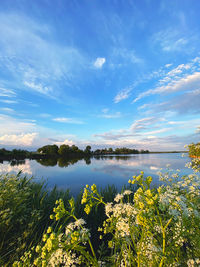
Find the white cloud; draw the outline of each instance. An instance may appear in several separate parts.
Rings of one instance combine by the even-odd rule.
[[[196,131],[196,133],[200,133],[200,126],[197,126],[195,133]]]
[[[168,101],[161,103],[153,105],[151,109],[156,111],[157,112],[167,112],[165,111],[175,112],[181,115],[190,114],[199,114],[200,112],[200,88],[192,91],[187,92],[189,91],[184,92],[184,94],[179,94],[179,95],[172,98]]]
[[[190,34],[192,33],[186,34],[183,30],[169,28],[158,32],[152,36],[152,43],[160,46],[162,50],[167,52],[180,51],[184,51],[188,53],[192,51],[193,50],[193,46],[191,44],[194,44],[194,48],[195,47],[195,43],[198,41],[198,33],[196,34]],[[188,48],[188,44],[190,44],[190,45],[189,50]]]
[[[71,140],[66,139],[63,141],[57,141],[53,143],[59,146],[63,144],[67,145],[71,145],[70,146],[74,144],[75,143]]]
[[[0,102],[8,104],[15,104],[19,102],[15,100],[14,100],[1,99]]]
[[[160,128],[162,129],[147,132],[143,133],[145,135],[152,135],[160,133],[162,133],[172,130],[172,128]]]
[[[19,173],[19,171],[23,171],[22,172],[27,174],[32,175],[31,164],[30,166],[30,161],[25,161],[25,164],[20,164],[18,167],[17,165],[13,166],[10,165],[10,162],[4,162],[4,164],[0,164],[0,173],[10,173],[12,172]]]
[[[162,121],[163,119],[156,117],[146,117],[148,118],[144,118],[134,121],[135,122],[131,125],[130,130],[134,132],[142,131],[148,129],[150,127],[152,129],[154,127],[155,123]]]
[[[48,95],[53,91],[51,87],[44,86],[40,83],[41,84],[36,84],[33,82],[24,81],[24,85],[38,92],[43,94]]]
[[[160,70],[154,71],[145,75],[133,82],[130,86],[126,87],[119,92],[115,97],[114,99],[114,103],[119,103],[121,101],[130,97],[131,93],[133,90],[134,89],[141,84],[150,80],[153,79],[157,78],[163,75],[164,71],[163,72],[163,68],[158,69]]]
[[[98,68],[102,68],[102,67],[106,61],[106,58],[102,58],[98,57],[95,61],[94,63],[94,67]]]
[[[165,64],[165,67],[168,68],[173,65],[171,64]]]
[[[0,87],[0,96],[5,97],[15,97],[16,96],[16,92],[14,90]]]
[[[19,146],[30,146],[34,143],[33,142],[37,136],[37,133],[26,133],[28,134],[23,133],[21,134],[8,134],[0,136],[0,144],[2,145]]]
[[[129,87],[124,89],[116,95],[114,99],[114,103],[118,103],[123,100],[128,98],[130,96],[130,92],[131,92],[133,88],[131,87]]]
[[[52,120],[57,122],[64,123],[79,124],[83,124],[83,122],[79,120],[71,118],[61,117],[59,118],[53,118]]]
[[[121,116],[121,112],[115,112],[117,113],[110,114],[106,113],[99,116],[101,117],[109,119],[116,118],[120,118]]]
[[[14,113],[14,110],[10,108],[4,107],[6,108],[0,108],[0,110],[1,110],[7,113]]]
[[[27,122],[27,120],[14,118],[10,116],[2,114],[0,114],[0,126],[1,124],[0,131],[0,135],[11,134],[21,134],[22,132],[25,133],[35,132],[36,130],[36,124],[33,122]]]
[[[83,69],[88,67],[88,60],[79,51],[76,47],[68,46],[63,46],[52,41],[54,32],[49,26],[37,22],[21,14],[17,15],[8,12],[0,14],[0,43],[2,56],[0,56],[0,71],[3,65],[3,70],[9,72],[10,78],[9,85],[14,86],[18,86],[22,90],[26,89],[27,86],[30,89],[52,97],[59,97],[62,90],[58,83],[61,79],[65,81],[65,94],[67,94],[66,89],[70,85],[75,84]],[[0,96],[9,96],[11,92],[5,91],[2,93],[0,89]]]
[[[167,84],[162,86],[156,87],[155,89],[151,89],[144,92],[138,95],[138,97],[133,100],[133,103],[147,96],[156,94],[167,93],[167,94],[179,91],[194,90],[199,88],[200,80],[200,72],[194,72],[196,73],[186,75],[185,77],[182,77],[176,80],[176,79],[171,81]]]

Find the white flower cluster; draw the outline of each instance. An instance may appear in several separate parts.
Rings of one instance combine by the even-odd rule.
[[[49,261],[48,264],[49,267],[53,267],[63,265],[61,266],[72,267],[76,267],[78,263],[79,264],[80,264],[80,260],[75,253],[72,253],[72,251],[69,251],[67,252],[61,248],[58,248],[51,256]]]

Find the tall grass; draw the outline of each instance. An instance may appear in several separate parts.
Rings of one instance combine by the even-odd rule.
[[[65,208],[69,210],[69,201],[71,197],[69,190],[64,191],[58,190],[55,186],[52,190],[48,190],[45,182],[36,183],[33,177],[29,178],[25,176],[20,172],[17,175],[9,174],[0,175],[0,266],[10,266],[14,261],[19,259],[24,252],[29,250],[33,246],[40,242],[43,234],[49,227],[54,225],[50,218],[57,199],[62,199],[65,204]],[[105,218],[104,206],[100,206],[92,211],[87,219],[88,223],[87,227],[90,229],[95,243],[95,233],[98,227],[103,221]],[[101,189],[101,194],[105,197],[106,201],[113,201],[113,200],[117,192],[116,186],[108,186],[104,189]],[[75,203],[75,212],[78,217],[82,216],[85,220],[87,216],[84,211],[84,207],[81,205],[81,201],[83,192],[81,191],[77,197]]]
[[[8,174],[0,176],[0,265],[6,265],[10,266],[11,263],[18,258],[33,245],[40,241],[43,233],[50,224],[52,223],[49,217],[57,199],[62,198],[67,204],[70,197],[68,189],[66,192],[59,191],[55,188],[49,192],[46,188],[45,182],[39,183],[34,182],[34,178],[29,178],[19,173],[16,175]]]

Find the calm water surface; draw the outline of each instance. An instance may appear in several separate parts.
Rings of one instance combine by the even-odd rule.
[[[167,164],[170,164],[170,168],[175,170],[180,169],[182,174],[188,174],[192,172],[189,168],[185,168],[185,164],[190,161],[188,156],[182,157],[181,153],[165,153],[161,154],[144,154],[124,156],[106,156],[97,158],[93,158],[85,160],[83,159],[76,161],[69,162],[63,161],[58,162],[53,161],[47,162],[45,161],[40,163],[35,160],[28,160],[22,161],[20,165],[15,165],[10,162],[5,161],[0,164],[0,173],[6,173],[10,172],[17,173],[22,170],[24,174],[35,177],[36,181],[38,181],[42,179],[47,181],[48,188],[52,189],[56,184],[59,189],[65,189],[69,188],[71,193],[75,196],[86,184],[90,185],[94,183],[100,187],[104,187],[109,184],[114,184],[120,189],[134,175],[138,175],[143,170],[146,176],[151,175],[153,178],[153,184],[158,186],[159,182],[157,172],[161,169],[165,170]],[[53,166],[44,166],[49,164]]]

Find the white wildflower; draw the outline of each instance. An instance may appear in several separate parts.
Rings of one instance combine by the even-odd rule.
[[[123,194],[117,194],[114,200],[115,202],[119,202],[122,198],[123,200]]]
[[[125,190],[123,193],[123,195],[129,195],[133,192],[130,190]]]

